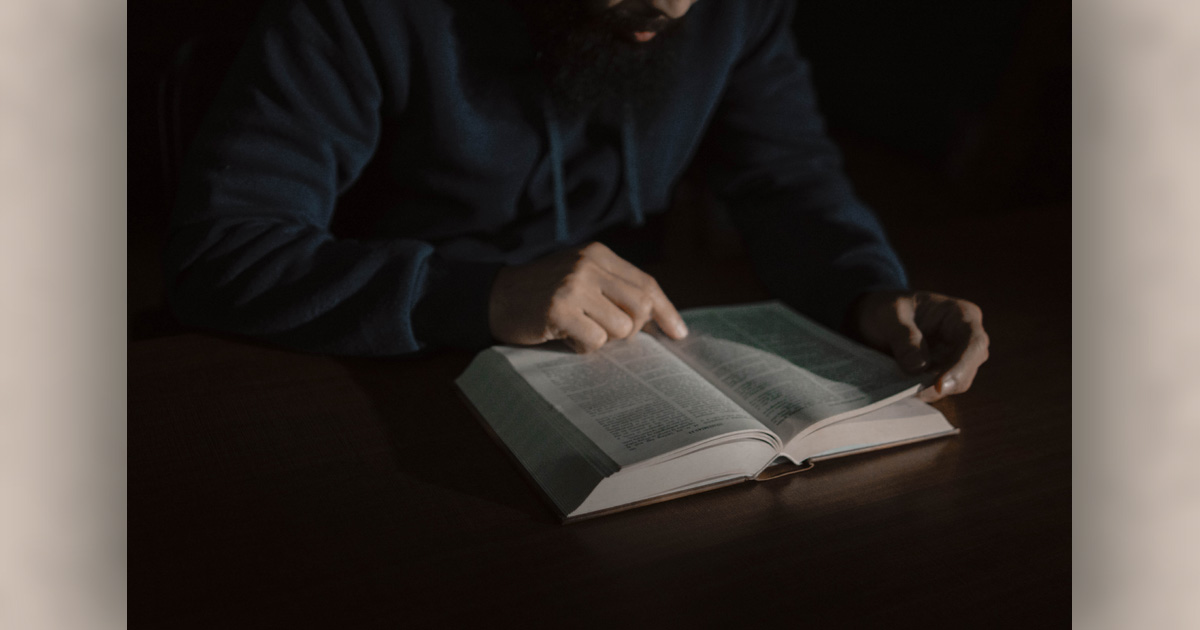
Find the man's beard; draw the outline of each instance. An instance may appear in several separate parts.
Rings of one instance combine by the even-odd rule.
[[[684,20],[649,19],[627,14],[618,7],[598,12],[589,11],[581,0],[513,0],[527,17],[536,53],[536,64],[555,104],[565,116],[573,116],[589,110],[607,98],[620,98],[642,109],[659,104],[678,61],[677,45]],[[637,43],[628,38],[637,31],[656,31],[656,36],[648,42]]]

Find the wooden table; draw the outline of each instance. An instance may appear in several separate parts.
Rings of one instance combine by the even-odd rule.
[[[134,343],[129,348],[129,515],[131,619],[143,628],[448,627],[468,622],[527,626],[746,627],[773,622],[812,627],[1066,627],[1070,618],[1070,290],[1068,225],[1062,212],[1030,211],[893,234],[919,285],[973,298],[984,308],[993,352],[972,391],[937,405],[963,433],[954,438],[822,464],[810,472],[760,484],[745,484],[567,526],[561,525],[454,394],[452,382],[471,357],[451,351],[415,360],[349,360],[292,353],[230,338],[190,334]],[[718,274],[656,272],[681,307],[756,297],[742,266],[728,265]]]

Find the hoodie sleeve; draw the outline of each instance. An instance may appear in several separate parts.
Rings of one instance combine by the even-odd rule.
[[[189,325],[252,336],[299,350],[352,355],[400,355],[439,345],[478,347],[492,342],[487,323],[487,297],[498,266],[442,259],[428,242],[404,239],[364,242],[336,238],[328,231],[338,196],[353,183],[375,151],[379,139],[382,90],[362,35],[370,27],[352,3],[290,2],[268,11],[239,57],[193,147],[181,185],[166,252],[168,298],[177,318]],[[398,76],[394,93],[402,97],[408,77]]]
[[[750,35],[730,78],[723,101],[718,106],[707,140],[711,154],[711,180],[718,196],[728,205],[733,222],[743,234],[748,251],[763,282],[781,299],[833,329],[841,329],[848,307],[858,295],[869,290],[906,288],[908,280],[875,215],[857,199],[841,169],[839,153],[825,134],[812,89],[807,65],[797,54],[790,30],[793,5],[789,2],[755,3],[753,10],[765,11],[755,22],[763,25]]]

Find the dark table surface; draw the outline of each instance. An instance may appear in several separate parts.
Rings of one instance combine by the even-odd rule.
[[[293,353],[219,335],[186,334],[139,342],[129,346],[129,569],[133,624],[145,628],[380,627],[463,624],[740,627],[766,622],[843,627],[1066,627],[1070,618],[1070,324],[1069,225],[1063,212],[1030,210],[893,233],[917,286],[972,298],[984,308],[992,354],[971,391],[936,405],[963,433],[952,438],[820,464],[812,471],[764,483],[746,484],[563,526],[456,397],[452,382],[472,356],[450,351],[414,360],[345,359]],[[764,298],[743,265],[726,261],[717,266],[686,264],[651,269],[680,308]]]

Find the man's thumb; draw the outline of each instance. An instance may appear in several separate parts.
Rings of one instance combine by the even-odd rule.
[[[891,338],[890,345],[893,355],[902,368],[907,372],[914,373],[922,371],[928,364],[928,359],[924,348],[923,335],[914,322],[899,322],[896,330]]]

